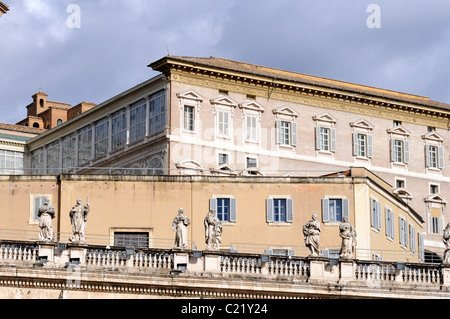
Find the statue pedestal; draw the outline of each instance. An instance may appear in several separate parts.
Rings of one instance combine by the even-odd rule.
[[[443,270],[442,276],[443,282],[443,286],[448,287],[450,287],[450,264],[446,263],[445,263],[441,265],[442,267],[442,272]]]
[[[354,280],[355,278],[355,270],[354,263],[353,259],[339,259],[340,270],[339,283],[343,283],[344,284]]]
[[[205,272],[214,273],[220,273],[221,271],[221,263],[222,253],[218,251],[205,251],[203,256],[204,260],[204,270]]]
[[[44,264],[49,262],[52,263],[54,262],[54,255],[56,244],[55,242],[39,242],[39,249],[38,256],[39,262]]]
[[[189,260],[189,255],[188,251],[180,249],[174,249],[173,252],[173,266],[174,270],[185,271],[183,270],[188,270]]]
[[[80,245],[72,244],[68,247],[69,253],[69,262],[72,264],[81,264],[85,262],[86,258],[86,247]]]

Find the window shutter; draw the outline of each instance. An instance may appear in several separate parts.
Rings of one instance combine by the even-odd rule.
[[[323,200],[322,198],[322,221],[324,222],[328,222],[330,221],[329,210],[329,200],[328,198],[324,198]]]
[[[237,199],[235,198],[231,198],[230,201],[230,222],[236,222],[237,220]]]
[[[406,141],[403,142],[404,152],[404,163],[407,164],[410,162],[410,145],[409,141],[404,140]]]
[[[320,127],[315,127],[315,146],[316,150],[320,150],[321,148],[320,143],[321,145],[320,140]]]
[[[430,156],[430,146],[428,145],[425,146],[426,158],[426,167],[430,167],[430,161],[431,163]]]
[[[292,223],[293,221],[293,212],[294,214],[293,207],[293,199],[286,199],[286,222]]]
[[[217,199],[215,198],[210,198],[210,210],[214,210],[216,213],[217,215]]]
[[[272,223],[274,219],[273,208],[273,199],[267,199],[266,202],[266,219],[268,223]]]
[[[396,140],[392,139],[390,141],[390,154],[391,162],[395,162],[395,141]]]
[[[297,136],[298,124],[296,122],[292,122],[291,125],[291,144],[292,146],[296,146],[298,143],[298,134]]]
[[[419,260],[424,261],[424,240],[423,235],[419,233],[418,236],[418,246],[419,256]]]
[[[390,230],[391,232],[390,223],[391,225],[390,220],[390,212],[388,208],[385,208],[385,217],[386,231],[386,235],[387,237],[391,237],[391,235]]]
[[[438,218],[438,232],[439,234],[443,234],[443,220],[442,218]]]
[[[336,152],[336,130],[335,128],[331,128],[330,131],[330,151],[332,152]]]
[[[353,133],[353,155],[356,156],[358,155],[358,146],[357,133]]]
[[[390,229],[391,227],[390,233],[391,231],[391,238],[393,239],[395,236],[395,228],[393,227],[395,227],[394,223],[395,225],[394,218],[394,212],[392,211],[390,211],[390,218],[391,222]]]
[[[403,227],[404,228],[403,220],[400,216],[399,219],[399,231],[400,239],[399,237],[400,243],[401,245],[405,245],[404,240],[404,231]]]
[[[381,230],[382,228],[382,223],[381,204],[382,203],[378,202],[376,204],[377,209],[375,210],[377,211],[376,216],[376,225],[378,230]]]
[[[342,199],[342,217],[348,217],[349,219],[349,199]]]
[[[367,157],[372,158],[373,156],[373,135],[369,134],[367,136]]]
[[[281,126],[281,122],[280,120],[276,120],[276,133],[275,131],[276,139],[276,144],[280,144],[281,140],[280,142]]]
[[[441,146],[439,146],[438,149],[438,168],[442,169],[444,166],[444,148]]]

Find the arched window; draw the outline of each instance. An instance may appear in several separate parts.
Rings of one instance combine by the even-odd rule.
[[[57,119],[57,125],[61,125],[63,122],[63,120],[61,119]]]
[[[35,128],[39,128],[39,126],[40,128],[39,123],[35,122],[34,124],[33,122],[33,127]]]

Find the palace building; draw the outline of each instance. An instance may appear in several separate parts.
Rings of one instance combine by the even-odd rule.
[[[424,222],[422,231],[425,258],[442,258],[444,247],[442,240],[443,226],[449,222],[447,204],[450,182],[450,170],[446,156],[448,152],[450,105],[434,101],[426,97],[397,92],[214,57],[207,58],[174,56],[168,55],[148,65],[160,74],[66,121],[28,141],[25,159],[25,174],[39,175],[78,174],[160,175],[194,175],[224,177],[319,177],[338,172],[343,176],[353,168],[362,167],[370,171],[388,184],[395,196],[418,214],[419,223]],[[384,205],[369,227],[371,232],[386,232],[392,216]],[[396,215],[395,228],[402,224]],[[371,214],[370,210],[354,214]]]

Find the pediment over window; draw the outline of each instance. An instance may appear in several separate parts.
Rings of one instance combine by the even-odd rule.
[[[332,123],[336,123],[336,119],[328,113],[323,113],[313,116],[313,120],[315,121],[319,121]]]
[[[272,110],[273,114],[277,115],[282,115],[294,117],[297,117],[299,114],[291,108],[287,106],[280,106],[282,107],[278,107]]]
[[[350,123],[350,126],[353,127],[361,128],[371,130],[375,127],[371,124],[371,123],[363,119],[361,119],[354,122]]]
[[[403,199],[411,200],[413,197],[411,193],[404,188],[397,188],[392,191],[396,194]]]
[[[444,141],[443,140],[443,139],[440,135],[435,132],[428,132],[427,134],[423,135],[422,134],[422,138],[426,140],[430,140],[440,142]]]
[[[187,169],[202,170],[204,169],[202,165],[198,162],[194,160],[190,160],[190,159],[188,160],[181,160],[180,162],[176,163],[176,167],[179,169]]]
[[[447,203],[447,201],[439,194],[432,194],[424,199],[425,202],[437,203],[439,204],[446,205]]]
[[[387,130],[388,133],[398,135],[407,136],[411,135],[409,134],[411,133],[404,128],[400,126],[397,126]]]
[[[193,90],[189,90],[179,93],[176,94],[178,98],[183,99],[199,101],[200,102],[204,100],[204,98],[195,91]]]
[[[255,101],[253,100],[248,100],[239,104],[239,107],[243,109],[254,110],[254,111],[263,112],[265,111],[264,107]]]
[[[212,104],[222,105],[225,106],[234,107],[238,106],[238,103],[226,95],[221,95],[214,99],[211,99],[210,102]]]
[[[239,173],[234,170],[227,164],[223,164],[218,167],[214,169],[211,169],[211,172],[216,174],[227,175],[236,175]]]

